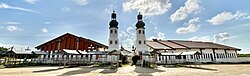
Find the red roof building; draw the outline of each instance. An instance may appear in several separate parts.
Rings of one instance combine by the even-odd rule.
[[[81,37],[68,33],[67,33],[63,35],[51,40],[40,45],[36,47],[36,49],[46,52],[52,53],[50,52],[55,52],[55,50],[59,50],[59,51],[64,49],[73,50],[90,51],[95,50],[100,51],[104,51],[109,47],[105,45],[95,41],[85,38]]]

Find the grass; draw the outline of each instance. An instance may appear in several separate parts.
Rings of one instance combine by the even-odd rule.
[[[238,54],[238,57],[250,57],[250,54]]]
[[[0,65],[0,69],[4,69],[6,67],[4,65]]]

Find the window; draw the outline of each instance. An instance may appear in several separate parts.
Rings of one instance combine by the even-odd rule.
[[[143,34],[145,34],[145,31],[143,29]]]
[[[115,30],[115,34],[117,34],[117,30]]]
[[[110,44],[112,44],[112,41],[110,39]]]
[[[186,55],[183,55],[183,59],[186,59]]]
[[[217,58],[219,58],[219,54],[217,52],[216,54]]]
[[[146,41],[144,39],[144,44],[146,44]]]
[[[181,59],[181,55],[177,55],[176,58],[177,59]]]
[[[139,44],[141,44],[141,40],[139,40]]]
[[[190,58],[193,59],[193,55],[190,55]]]
[[[116,39],[115,44],[118,44],[118,41]]]
[[[110,30],[110,33],[113,33],[113,30]]]
[[[159,54],[158,59],[159,57],[159,61],[161,61],[161,56]]]
[[[137,30],[139,31],[139,34],[141,34],[141,30]]]

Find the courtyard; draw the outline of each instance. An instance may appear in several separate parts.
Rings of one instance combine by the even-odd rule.
[[[204,65],[201,65],[200,68],[181,67],[165,66],[159,66],[155,69],[142,67],[138,66],[129,66],[121,67],[116,70],[109,69],[109,67],[100,67],[86,66],[82,66],[71,68],[59,68],[56,66],[36,66],[28,67],[10,68],[0,69],[0,75],[3,76],[51,76],[136,76],[140,75],[145,76],[171,76],[250,76],[250,71],[249,73],[250,68],[250,64],[208,64]]]

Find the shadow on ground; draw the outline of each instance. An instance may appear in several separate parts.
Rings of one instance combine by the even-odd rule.
[[[64,68],[56,68],[54,69],[47,69],[43,70],[33,71],[33,73],[46,72],[54,71],[59,70]]]
[[[119,70],[115,69],[116,70],[112,69],[104,69],[104,70],[99,73],[105,74],[114,73],[115,73]]]
[[[165,71],[151,68],[144,67],[136,66],[135,70],[133,70],[137,73],[139,73],[139,76],[153,76],[152,73],[159,72],[165,72]]]
[[[208,68],[202,67],[198,67],[186,66],[182,66],[188,68],[199,69],[212,71],[219,71],[216,69]]]
[[[88,72],[94,71],[100,69],[105,69],[105,70],[109,68],[107,67],[92,67],[84,66],[79,68],[82,68],[80,69],[66,72],[61,75],[57,75],[60,76],[69,76],[79,74],[90,73]]]

